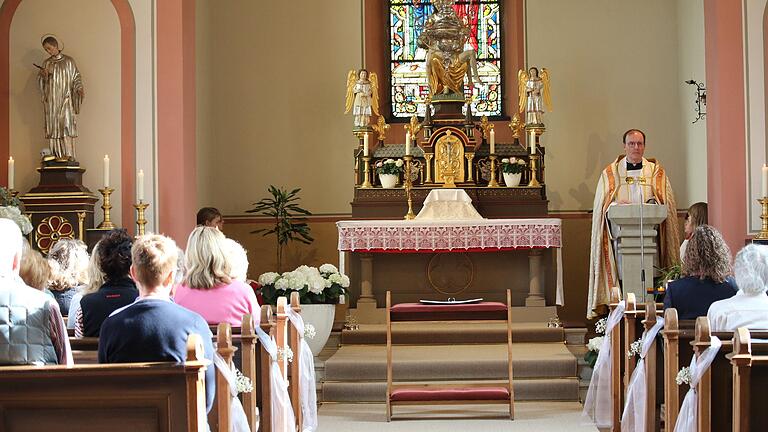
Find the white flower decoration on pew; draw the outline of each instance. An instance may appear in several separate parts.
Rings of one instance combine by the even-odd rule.
[[[643,339],[641,338],[631,343],[628,353],[628,357],[632,357],[640,354],[642,349],[643,343]]]
[[[289,363],[292,363],[294,357],[294,353],[290,347],[286,346],[285,348],[279,348],[279,346],[277,350],[278,356],[278,360],[281,361],[284,359]]]
[[[607,318],[602,318],[595,323],[595,330],[597,334],[605,334],[607,322]]]
[[[690,385],[692,380],[692,375],[690,367],[682,367],[679,371],[676,377],[676,383],[679,385],[685,384]]]
[[[236,388],[238,393],[251,393],[253,390],[253,385],[251,380],[247,377],[239,370],[233,367],[236,374]]]
[[[591,351],[595,352],[599,352],[600,349],[602,345],[604,338],[604,336],[596,336],[598,337],[591,338],[588,343],[587,346],[588,350]]]
[[[315,327],[311,324],[305,324],[304,331],[304,338],[307,339],[314,339],[316,335],[316,331]]]

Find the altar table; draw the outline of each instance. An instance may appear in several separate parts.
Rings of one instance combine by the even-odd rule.
[[[491,252],[521,250],[529,250],[529,290],[525,306],[544,306],[544,293],[540,283],[540,271],[541,249],[556,249],[556,305],[563,305],[562,249],[561,220],[554,218],[536,218],[532,219],[494,219],[439,221],[409,220],[358,220],[337,222],[340,263],[343,266],[346,251],[369,254],[390,253]],[[361,290],[359,301],[373,301],[372,259],[362,259]]]

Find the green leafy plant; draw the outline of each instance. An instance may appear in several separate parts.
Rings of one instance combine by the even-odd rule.
[[[0,187],[0,206],[8,206],[22,208],[22,203],[16,196],[15,198],[7,188]]]
[[[375,167],[377,174],[389,174],[398,175],[404,171],[404,162],[400,159],[395,160],[393,159],[388,159],[384,160],[381,160],[377,162]]]
[[[290,191],[270,185],[268,189],[271,196],[254,203],[254,208],[246,211],[248,213],[256,213],[263,216],[267,216],[274,219],[274,226],[270,228],[264,228],[255,230],[250,233],[261,233],[265,236],[276,235],[276,249],[277,269],[281,272],[282,264],[282,255],[284,247],[291,241],[296,241],[306,244],[311,244],[314,240],[310,233],[310,229],[304,217],[312,214],[298,205],[300,188]]]

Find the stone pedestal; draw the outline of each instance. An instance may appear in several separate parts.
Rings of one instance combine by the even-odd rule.
[[[631,204],[629,205],[612,205],[608,210],[608,218],[611,223],[611,230],[614,234],[614,242],[618,269],[624,293],[633,292],[638,299],[645,299],[646,289],[653,287],[654,263],[657,258],[657,244],[658,237],[657,226],[667,218],[667,206],[652,204]],[[641,279],[642,269],[645,269],[645,287]],[[644,255],[641,259],[641,251]]]

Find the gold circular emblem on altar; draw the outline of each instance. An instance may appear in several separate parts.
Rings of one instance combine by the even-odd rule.
[[[454,296],[463,292],[470,286],[474,278],[474,264],[466,253],[436,253],[430,260],[427,266],[427,279],[434,290],[444,295]]]
[[[41,221],[36,230],[36,243],[38,248],[43,254],[47,254],[52,246],[60,239],[74,239],[74,230],[72,225],[66,218],[59,216],[49,216]]]

